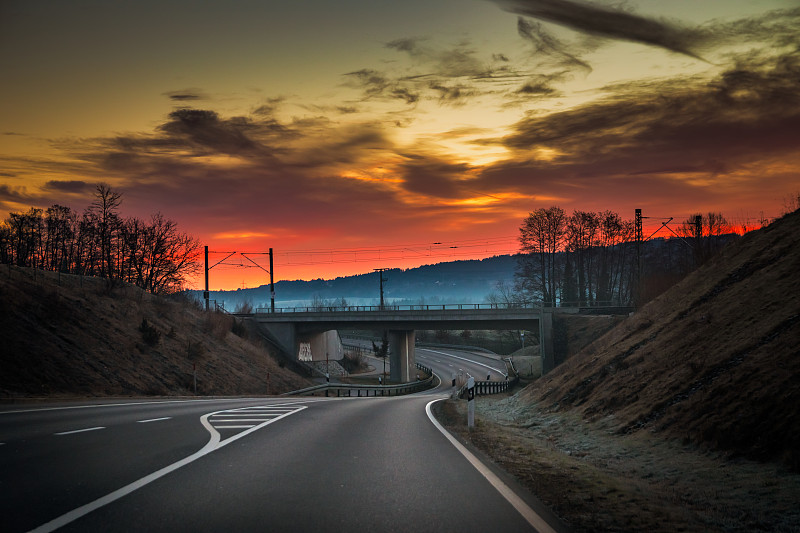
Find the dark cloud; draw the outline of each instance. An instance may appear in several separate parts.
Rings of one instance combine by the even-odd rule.
[[[516,157],[487,169],[473,185],[484,189],[526,191],[542,194],[589,197],[596,191],[644,194],[643,182],[652,185],[651,195],[671,195],[682,190],[696,202],[701,191],[727,190],[735,179],[737,194],[748,187],[758,192],[758,184],[767,177],[754,171],[769,161],[782,161],[781,165],[791,165],[800,158],[800,55],[800,51],[771,60],[743,61],[709,82],[689,79],[615,86],[613,96],[559,113],[528,116],[515,125],[513,134],[503,140],[503,144],[517,153]],[[707,184],[702,189],[690,184],[695,179]],[[548,160],[536,159],[541,152],[552,154]],[[793,178],[782,176],[769,179],[786,181]]]
[[[476,51],[468,45],[470,44],[465,42],[455,47],[441,51],[436,54],[434,67],[437,75],[453,78],[454,77],[471,77],[482,76],[486,74],[487,68],[485,64],[477,58]]]
[[[352,80],[356,87],[361,88],[368,97],[381,95],[389,85],[389,80],[380,73],[372,69],[363,69],[346,73],[345,76]]]
[[[545,116],[526,118],[515,125],[516,133],[506,139],[506,145],[515,148],[548,147],[583,157],[624,149],[651,150],[655,153],[680,155],[723,152],[734,159],[753,153],[763,154],[796,143],[800,137],[800,93],[796,90],[800,77],[800,52],[774,60],[769,64],[742,64],[730,69],[709,83],[702,84],[688,80],[675,80],[663,83],[629,87],[625,93],[571,110]]]
[[[524,38],[533,44],[536,53],[556,58],[556,64],[572,67],[576,66],[591,72],[592,69],[590,65],[569,51],[571,47],[567,45],[551,34],[543,29],[540,23],[529,21],[519,16],[517,25],[519,34]]]
[[[414,104],[419,100],[420,96],[412,87],[405,86],[401,80],[390,80],[382,74],[372,69],[363,69],[356,71],[344,74],[354,81],[355,86],[363,90],[365,99],[376,98],[386,98],[396,100],[402,100],[407,104]]]
[[[400,170],[403,181],[403,188],[409,192],[441,198],[458,198],[467,196],[459,186],[458,181],[464,178],[469,169],[467,165],[448,162],[428,156],[411,156],[407,162],[400,166]]]
[[[449,47],[439,48],[433,45],[422,46],[423,39],[403,38],[386,43],[385,47],[408,55],[413,63],[412,69],[406,69],[401,76],[394,76],[369,69],[363,69],[345,74],[348,78],[348,85],[362,90],[365,99],[378,98],[403,100],[407,104],[415,104],[422,100],[436,100],[441,105],[461,106],[469,99],[480,95],[484,92],[475,84],[479,82],[500,82],[519,75],[509,71],[507,56],[493,53],[488,61],[481,60],[468,41],[463,41]],[[497,68],[490,66],[492,62],[505,63]]]
[[[492,0],[506,10],[513,13],[546,21],[564,26],[577,31],[600,37],[623,40],[659,47],[695,58],[702,59],[694,50],[705,38],[702,32],[665,20],[656,20],[618,9],[597,4],[575,0]]]
[[[28,199],[21,188],[16,187],[12,187],[8,185],[4,184],[0,184],[0,201],[7,202],[5,201],[16,202],[26,201]]]
[[[416,93],[409,89],[404,87],[396,87],[392,89],[391,93],[393,97],[404,100],[407,104],[411,104],[415,103],[419,100],[420,96]]]
[[[457,85],[447,86],[434,82],[430,82],[429,88],[439,93],[439,100],[440,104],[448,104],[457,106],[466,104],[470,98],[479,93],[474,88],[461,84]]]
[[[180,109],[170,113],[168,122],[160,126],[160,130],[177,139],[182,139],[188,144],[214,152],[232,155],[238,155],[260,151],[263,146],[250,137],[256,128],[249,119],[242,117],[236,117],[228,119],[221,119],[214,111],[195,109]]]
[[[178,102],[184,102],[202,100],[207,98],[200,89],[193,88],[189,89],[172,91],[168,91],[162,94],[170,99],[170,100]]]
[[[406,52],[412,55],[420,51],[419,45],[420,39],[408,38],[402,38],[384,44],[386,48],[394,49],[402,52]]]
[[[774,48],[787,47],[797,48],[800,44],[800,7],[797,8],[771,11],[760,15],[732,21],[713,20],[703,25],[701,29],[704,33],[704,44],[709,47],[725,45],[739,45],[743,42],[758,43],[770,43]]]
[[[531,82],[527,83],[520,88],[517,93],[526,95],[543,96],[551,96],[560,94],[558,91],[548,84],[540,81],[536,82]]]
[[[64,193],[82,193],[88,191],[91,187],[92,189],[94,185],[80,180],[64,180],[62,181],[56,180],[47,181],[44,187],[46,189]]]
[[[265,103],[262,104],[253,110],[253,114],[258,116],[265,117],[272,117],[281,104],[285,101],[285,97],[276,97],[272,98],[268,98]]]

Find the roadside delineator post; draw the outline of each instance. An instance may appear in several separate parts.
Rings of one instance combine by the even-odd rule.
[[[468,417],[468,428],[474,427],[475,401],[475,382],[474,377],[470,376],[467,381],[467,393],[468,407],[467,411]]]

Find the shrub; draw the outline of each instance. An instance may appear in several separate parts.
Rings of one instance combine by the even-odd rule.
[[[138,329],[141,332],[143,341],[150,346],[155,346],[159,342],[161,334],[156,328],[152,326],[147,322],[146,318],[143,318],[142,322]]]
[[[233,319],[231,327],[231,331],[236,335],[242,338],[247,338],[247,328],[243,320]]]
[[[244,301],[238,303],[235,309],[234,313],[239,313],[246,314],[253,313],[253,304],[248,301]]]
[[[187,356],[189,360],[195,362],[201,359],[205,353],[205,348],[201,342],[195,342],[187,341]]]

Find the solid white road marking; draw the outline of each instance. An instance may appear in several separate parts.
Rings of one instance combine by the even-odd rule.
[[[218,428],[217,424],[222,423],[230,423],[253,422],[262,422],[266,420],[262,418],[257,419],[215,419],[211,422]]]
[[[540,533],[557,533],[554,529],[541,517],[532,509],[498,477],[454,437],[436,420],[431,411],[432,404],[444,400],[442,398],[429,402],[426,406],[426,412],[430,420],[434,425],[453,445],[489,482],[525,519],[534,528]]]
[[[257,416],[261,416],[265,418],[278,415],[284,412],[291,411],[289,410],[283,410],[279,412],[270,412],[266,413],[254,412],[232,413],[228,413],[224,415],[218,415],[216,416],[234,417]]]
[[[162,418],[158,418],[142,420],[136,421],[139,423],[146,423],[158,421],[168,420],[172,418],[173,417],[160,417]]]
[[[91,427],[93,428],[88,428],[76,430],[61,432],[56,433],[53,435],[66,435],[84,432],[99,430],[105,429],[105,427]]]
[[[290,415],[306,409],[306,406],[297,406],[294,410],[250,428],[222,441],[220,435],[207,419],[212,416],[223,411],[206,414],[201,417],[201,423],[210,433],[211,437],[207,444],[197,452],[183,459],[165,467],[121,488],[91,502],[62,515],[32,530],[32,533],[38,533],[51,532],[70,523],[95,510],[111,503],[182,467],[206,455],[259,429]]]

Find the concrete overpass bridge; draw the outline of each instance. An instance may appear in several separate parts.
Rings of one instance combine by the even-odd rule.
[[[325,360],[325,354],[335,354],[337,335],[329,333],[340,329],[371,330],[387,330],[390,348],[390,379],[399,382],[409,382],[415,374],[415,331],[444,329],[517,330],[539,331],[544,372],[553,368],[552,314],[556,309],[537,306],[526,307],[491,304],[449,304],[444,305],[406,305],[285,308],[279,309],[259,308],[252,316],[257,323],[287,355],[300,360]]]

